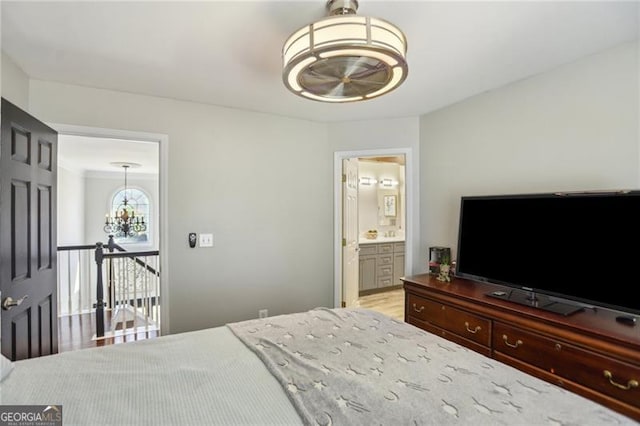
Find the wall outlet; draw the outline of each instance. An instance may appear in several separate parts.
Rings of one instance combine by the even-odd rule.
[[[199,246],[202,247],[213,247],[213,235],[211,234],[200,234],[199,237]]]
[[[264,318],[268,317],[268,309],[260,309],[258,312],[259,318]]]

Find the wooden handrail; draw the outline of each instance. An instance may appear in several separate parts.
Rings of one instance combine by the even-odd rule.
[[[58,251],[90,250],[97,249],[97,244],[101,244],[102,248],[107,248],[109,251],[109,255],[115,250],[125,254],[121,256],[109,256],[105,252],[105,257],[128,257],[135,261],[139,265],[145,268],[148,272],[159,276],[159,271],[147,265],[147,264],[138,258],[141,256],[159,255],[159,251],[151,251],[131,252],[119,245],[113,240],[113,235],[110,235],[108,242],[106,245],[100,242],[93,245],[83,245],[61,246],[57,247]]]
[[[160,276],[160,272],[150,266],[140,258],[150,256],[159,256],[159,250],[143,251],[136,251],[132,252],[128,251],[114,242],[112,234],[110,236],[107,244],[99,242],[93,245],[79,245],[61,246],[57,247],[57,251],[71,251],[94,250],[94,257],[97,268],[96,295],[95,313],[96,315],[96,337],[103,337],[105,333],[105,320],[104,313],[106,305],[104,298],[104,287],[102,273],[104,260],[108,260],[108,278],[111,284],[113,269],[112,258],[130,258],[153,275]]]
[[[84,250],[92,250],[96,248],[95,244],[91,245],[81,245],[63,246],[59,246],[57,247],[57,251],[63,251]]]
[[[104,258],[108,258],[141,257],[148,256],[152,256],[159,255],[159,250],[152,250],[150,251],[142,251],[110,252],[104,253]]]

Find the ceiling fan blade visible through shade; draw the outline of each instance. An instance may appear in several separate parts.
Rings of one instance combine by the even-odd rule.
[[[355,56],[337,56],[318,61],[300,74],[299,82],[302,87],[312,93],[320,93],[330,98],[344,98],[363,97],[377,91],[388,83],[392,75],[392,70],[385,64],[375,59]]]
[[[374,87],[370,83],[366,83],[361,81],[352,80],[349,86],[351,91],[354,95],[365,96],[371,93],[371,87]],[[377,82],[375,87],[381,87],[384,85]]]

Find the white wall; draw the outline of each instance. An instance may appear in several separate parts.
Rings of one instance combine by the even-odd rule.
[[[332,190],[333,157],[327,143],[327,126],[312,122],[187,102],[32,80],[30,102],[32,114],[47,122],[167,134],[169,139],[168,177],[169,233],[167,241],[161,241],[161,251],[169,256],[169,327],[171,333],[214,326],[257,316],[259,308],[268,308],[271,315],[333,305]],[[213,233],[214,248],[188,248],[188,232]]]
[[[2,97],[6,99],[23,110],[28,110],[29,84],[29,78],[19,66],[8,56],[2,51],[1,58],[1,91]]]
[[[638,177],[639,167],[638,44],[627,44],[559,68],[553,71],[486,93],[421,117],[420,124],[421,156],[421,224],[422,234],[421,253],[427,260],[429,246],[450,246],[454,254],[456,249],[460,196],[465,195],[498,194],[581,190],[596,190],[639,187]]]
[[[57,236],[57,246],[74,245],[79,245],[87,243],[85,239],[85,215],[84,211],[85,201],[85,178],[82,172],[75,171],[62,167],[58,167],[57,192],[58,197],[57,206],[57,225],[58,229]]]
[[[85,217],[84,213],[85,193],[85,182],[83,172],[69,169],[59,165],[57,172],[57,247],[84,244],[85,238]],[[80,310],[79,298],[80,292],[84,293],[83,301],[88,304],[95,302],[95,298],[90,297],[94,290],[85,277],[81,277],[81,265],[88,265],[86,256],[93,256],[89,252],[78,255],[77,252],[62,251],[57,253],[58,263],[58,275],[61,287],[58,296],[59,314],[66,314]],[[83,256],[81,261],[77,256]]]

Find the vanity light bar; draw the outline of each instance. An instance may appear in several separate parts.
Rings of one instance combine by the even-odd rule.
[[[370,177],[360,177],[359,181],[361,185],[371,186],[377,183],[377,180],[374,179]]]

